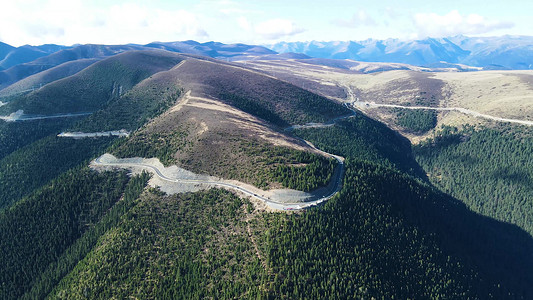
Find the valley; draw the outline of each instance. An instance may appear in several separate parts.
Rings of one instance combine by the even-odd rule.
[[[442,70],[435,72],[407,70],[394,70],[367,73],[331,67],[326,62],[322,65],[316,62],[308,63],[302,60],[271,61],[246,61],[241,64],[260,70],[309,90],[340,101],[355,102],[361,110],[405,135],[413,142],[417,142],[429,136],[426,131],[421,134],[397,125],[396,118],[397,111],[392,108],[407,109],[423,107],[437,111],[434,129],[443,126],[461,126],[465,124],[487,126],[491,126],[491,121],[506,122],[529,125],[533,122],[531,87],[533,72],[520,70],[504,71],[455,72]]]

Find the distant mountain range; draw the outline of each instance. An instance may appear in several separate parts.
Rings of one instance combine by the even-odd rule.
[[[0,70],[9,68],[16,65],[32,61],[40,57],[46,56],[53,53],[63,49],[70,48],[70,47],[55,45],[52,44],[48,45],[34,46],[26,45],[16,48],[7,44],[0,42]]]
[[[282,42],[269,46],[270,49],[279,53],[301,53],[315,58],[348,59],[369,62],[383,62],[402,63],[427,67],[439,67],[451,64],[461,64],[488,69],[533,69],[533,36],[506,36],[497,37],[473,37],[459,36],[444,38],[431,38],[407,41],[395,39],[379,40],[323,42],[316,41],[304,42]]]
[[[200,43],[195,41],[167,42],[155,42],[144,45],[131,44],[125,45],[82,45],[64,46],[51,44],[36,46],[25,45],[20,47],[15,47],[0,42],[0,90],[35,74],[54,68],[53,74],[42,73],[38,80],[33,78],[14,86],[3,94],[26,90],[75,73],[93,62],[125,51],[159,49],[173,52],[204,56],[230,61],[243,60],[301,60],[307,63],[319,64],[366,72],[374,72],[392,69],[416,69],[421,66],[427,68],[421,70],[435,70],[441,68],[449,68],[464,71],[483,69],[533,69],[533,37],[523,36],[477,37],[456,36],[445,38],[429,38],[421,40],[403,41],[398,39],[333,42],[282,42],[268,46],[237,44],[226,44],[215,42]],[[379,65],[374,64],[370,65],[361,62],[388,63]],[[82,60],[77,63],[62,65],[68,62],[72,62]]]
[[[191,54],[216,58],[226,60],[246,60],[252,57],[274,56],[278,53],[261,46],[238,44],[229,45],[216,42],[201,43],[194,41],[185,41],[181,42],[156,42],[145,45],[96,45],[92,44],[76,45],[70,47],[55,45],[29,46],[14,47],[0,42],[0,90],[27,77],[55,67],[65,63],[85,59],[100,59],[131,50],[141,50],[160,49],[174,52]],[[67,72],[58,72],[70,75],[78,71],[70,65]],[[85,61],[82,65],[86,66]]]

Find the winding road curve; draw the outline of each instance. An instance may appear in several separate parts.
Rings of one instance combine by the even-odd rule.
[[[334,155],[328,154],[339,162],[339,170],[335,172],[335,190],[330,194],[314,201],[294,203],[285,203],[277,202],[257,194],[240,186],[222,181],[199,180],[193,179],[170,178],[163,174],[160,169],[152,165],[142,163],[120,162],[105,162],[101,160],[103,156],[98,158],[93,161],[94,165],[126,168],[139,167],[152,172],[165,181],[183,184],[203,184],[217,186],[238,191],[265,202],[270,208],[281,210],[297,210],[312,207],[330,199],[332,197],[339,191],[342,185],[342,179],[344,172],[344,158]]]
[[[316,200],[306,202],[288,203],[277,202],[265,197],[259,195],[243,187],[233,184],[221,181],[216,181],[189,179],[173,178],[168,177],[162,173],[160,169],[152,165],[140,163],[124,162],[105,162],[101,160],[102,156],[93,161],[94,165],[125,168],[138,167],[151,171],[163,180],[170,182],[185,184],[203,184],[221,187],[238,191],[262,201],[272,209],[283,210],[299,210],[315,206],[328,200],[338,193],[342,187],[342,181],[344,174],[344,158],[340,156],[325,152],[317,148],[307,140],[300,139],[316,151],[337,160],[338,165],[334,173],[334,186],[333,191],[329,194]],[[337,120],[349,118],[355,115],[355,111],[353,114],[336,118],[329,122],[325,123],[310,123],[302,125],[297,125],[286,128],[286,132],[295,129],[331,127]]]

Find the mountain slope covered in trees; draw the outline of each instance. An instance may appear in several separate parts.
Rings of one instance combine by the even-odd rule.
[[[102,299],[114,296],[157,297],[276,298],[367,298],[490,298],[501,299],[528,298],[532,292],[530,288],[533,242],[529,234],[516,227],[475,214],[464,205],[420,180],[390,168],[390,163],[373,162],[364,158],[363,153],[370,151],[384,162],[395,161],[394,154],[385,152],[373,135],[358,134],[359,140],[369,142],[368,148],[347,153],[347,169],[343,191],[324,206],[299,214],[269,213],[255,210],[252,204],[227,192],[216,190],[182,195],[168,196],[154,189],[145,192],[135,203],[135,207],[123,215],[120,222],[103,235],[91,252],[52,290],[51,298],[77,296]],[[298,132],[318,144],[328,145],[332,149],[345,142],[340,135],[331,135],[336,131],[364,132],[376,124],[364,118],[350,124],[323,129],[308,129]],[[389,128],[379,127],[373,130],[385,137]],[[403,161],[408,165],[413,163],[413,159]],[[178,256],[175,249],[182,249]]]
[[[415,298],[528,299],[533,297],[533,239],[527,224],[531,142],[528,130],[513,131],[504,135],[494,130],[447,132],[413,150],[409,141],[386,126],[357,112],[353,116],[346,106],[260,72],[213,59],[156,50],[123,53],[103,60],[72,76],[52,82],[39,91],[18,97],[1,109],[9,113],[18,108],[36,114],[93,110],[94,114],[73,119],[6,123],[0,127],[0,178],[3,182],[0,191],[0,299],[114,298],[209,298],[304,299]],[[97,172],[87,167],[89,160],[108,151],[121,156],[157,157],[167,165],[177,165],[199,173],[241,180],[265,189],[287,186],[305,191],[326,184],[334,163],[301,140],[311,141],[319,149],[346,157],[342,190],[322,206],[295,213],[266,211],[251,199],[220,189],[169,195],[147,184],[150,176],[144,173],[131,176],[117,170]],[[130,137],[72,140],[56,137],[58,131],[77,130],[86,132],[123,129],[132,131]],[[459,160],[494,173],[490,180],[476,183],[477,171],[464,172],[463,189],[455,188],[447,174],[454,174]],[[510,195],[502,201],[467,198],[467,187],[473,184],[483,189],[494,182]],[[287,126],[329,121],[339,117],[347,117],[327,127],[286,130]],[[487,203],[503,204],[496,215],[485,209]],[[494,152],[502,153],[494,158],[487,156]],[[510,169],[519,162],[524,168]],[[510,211],[509,207],[520,207],[521,211]],[[464,155],[471,150],[476,157]]]
[[[447,127],[442,130],[433,138],[415,147],[416,158],[428,173],[432,182],[446,192],[463,201],[474,211],[490,217],[517,225],[533,235],[533,184],[533,137],[531,129],[524,127],[517,127],[506,130],[501,125],[500,130],[487,128],[479,130],[469,127],[461,129]]]

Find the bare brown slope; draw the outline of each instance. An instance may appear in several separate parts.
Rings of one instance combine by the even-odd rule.
[[[179,78],[185,87],[193,91],[193,95],[206,96],[221,99],[226,103],[282,127],[295,124],[301,124],[309,122],[325,122],[333,118],[350,113],[350,111],[338,103],[268,75],[246,68],[233,65],[203,60],[189,59],[180,66],[180,74]]]

